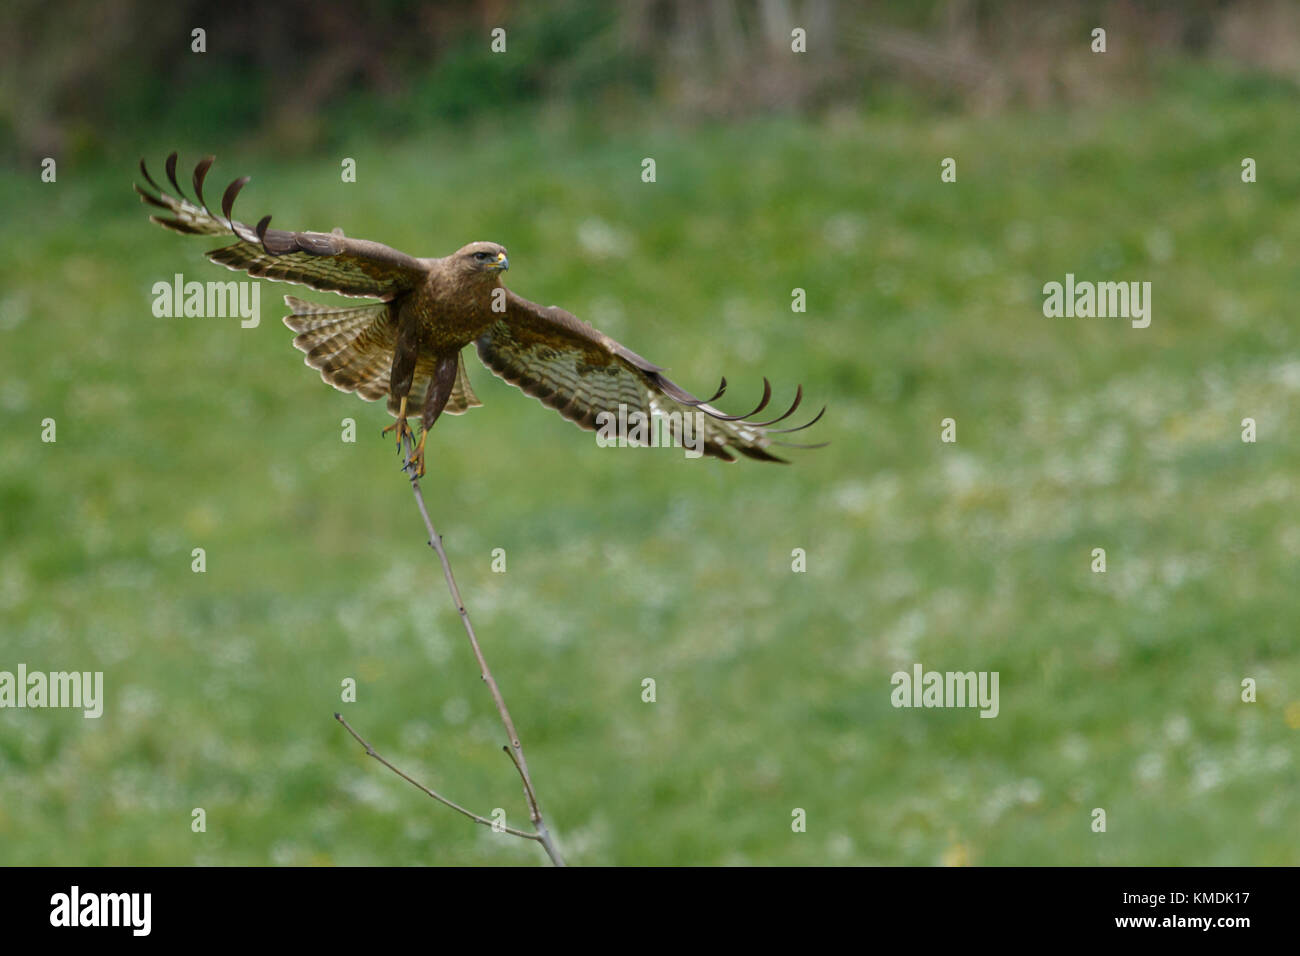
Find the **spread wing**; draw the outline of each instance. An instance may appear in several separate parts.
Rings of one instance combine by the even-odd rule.
[[[241,177],[230,184],[222,198],[222,216],[208,210],[201,188],[214,157],[203,158],[193,172],[193,186],[199,203],[187,200],[175,177],[177,154],[173,152],[166,160],[166,173],[177,195],[170,195],[155,183],[141,160],[140,170],[154,193],[135,185],[143,201],[171,213],[172,218],[151,215],[151,220],[170,230],[186,234],[236,237],[238,242],[206,253],[212,261],[257,277],[302,284],[312,288],[352,296],[392,300],[423,281],[428,269],[417,259],[380,243],[344,237],[341,233],[293,232],[268,228],[271,216],[266,216],[253,228],[231,218],[232,202],[250,177]]]
[[[805,425],[787,429],[769,428],[794,412],[803,397],[801,386],[789,411],[767,422],[750,421],[771,399],[771,387],[765,378],[763,401],[747,416],[727,416],[710,404],[726,390],[725,378],[717,394],[707,400],[698,399],[665,377],[661,369],[560,308],[542,307],[507,291],[505,315],[475,342],[479,357],[491,371],[589,431],[606,424],[602,412],[618,416],[621,404],[629,417],[636,411],[649,418],[663,418],[677,442],[682,438],[677,414],[692,416],[685,437],[692,442],[702,439],[704,453],[728,461],[736,460],[728,448],[758,460],[783,461],[766,450],[773,444],[790,444],[772,439],[771,435],[803,429],[819,420],[825,409]]]

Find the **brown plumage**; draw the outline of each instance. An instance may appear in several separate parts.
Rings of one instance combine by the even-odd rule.
[[[422,475],[425,437],[441,413],[460,414],[481,404],[472,391],[460,353],[471,342],[487,368],[585,429],[595,430],[601,412],[618,413],[620,404],[651,417],[701,411],[703,453],[732,462],[731,448],[756,460],[781,461],[765,449],[776,442],[769,435],[798,429],[770,429],[800,406],[802,388],[787,413],[766,423],[748,420],[768,405],[772,388],[765,378],[762,403],[747,416],[727,416],[709,404],[724,393],[726,381],[712,398],[701,401],[663,376],[661,369],[560,308],[539,306],[503,288],[500,276],[509,266],[505,248],[493,242],[474,242],[442,258],[415,258],[377,242],[346,238],[339,229],[332,233],[292,232],[269,228],[269,215],[252,228],[231,218],[233,201],[249,177],[237,178],[224,192],[220,217],[208,210],[201,190],[214,157],[202,159],[192,175],[197,204],[186,199],[176,179],[176,152],[167,157],[166,173],[177,195],[170,195],[155,183],[141,160],[141,173],[154,192],[135,186],[143,201],[168,211],[174,218],[150,217],[161,226],[185,234],[235,236],[236,242],[206,253],[212,261],[257,277],[297,283],[347,296],[374,298],[380,302],[343,309],[285,296],[292,313],[283,320],[297,334],[294,344],[328,384],[372,402],[386,396],[400,447],[409,416],[421,416],[423,428],[414,461]]]

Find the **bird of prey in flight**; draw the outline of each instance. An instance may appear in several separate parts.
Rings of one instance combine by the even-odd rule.
[[[779,442],[770,436],[810,426],[825,412],[799,428],[771,429],[794,412],[803,397],[801,386],[786,414],[762,423],[752,420],[769,402],[772,388],[765,377],[762,402],[746,416],[728,416],[711,405],[725,391],[726,379],[713,397],[702,401],[667,379],[658,367],[560,308],[538,306],[501,286],[501,274],[510,266],[505,248],[493,242],[473,242],[442,258],[416,258],[382,244],[334,233],[296,232],[268,228],[269,215],[252,227],[232,219],[232,202],[250,177],[237,178],[225,191],[219,216],[208,209],[201,190],[214,157],[200,160],[191,178],[198,203],[188,200],[176,180],[177,153],[170,154],[164,166],[175,196],[158,186],[141,160],[140,169],[152,192],[135,185],[142,200],[171,214],[149,218],[165,228],[187,234],[235,237],[234,242],[206,253],[210,260],[257,277],[301,284],[315,289],[379,301],[345,309],[285,296],[291,312],[283,322],[297,334],[294,344],[328,384],[372,402],[387,396],[387,408],[397,421],[383,431],[396,430],[399,451],[410,431],[407,417],[421,417],[423,427],[410,463],[423,476],[425,439],[440,413],[460,414],[481,403],[472,391],[461,353],[472,342],[479,358],[491,371],[587,430],[596,430],[601,412],[641,414],[642,420],[700,411],[702,452],[734,462],[730,449],[757,460],[782,461],[766,449]]]

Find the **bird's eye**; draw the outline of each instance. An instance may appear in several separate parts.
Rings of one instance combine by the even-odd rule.
[[[475,259],[479,261],[485,261],[489,258],[489,254],[481,251],[474,254]]]

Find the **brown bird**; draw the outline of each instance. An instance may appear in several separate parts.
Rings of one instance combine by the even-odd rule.
[[[810,427],[824,412],[799,428],[770,429],[795,411],[802,399],[801,385],[788,412],[767,422],[750,421],[771,399],[771,386],[765,377],[762,402],[747,416],[727,416],[710,404],[725,392],[726,379],[712,398],[701,401],[663,376],[661,369],[565,311],[532,303],[501,286],[501,274],[510,266],[505,247],[491,242],[474,242],[443,258],[416,258],[382,244],[334,233],[294,232],[268,228],[269,215],[252,228],[231,218],[234,199],[250,177],[237,178],[224,192],[221,217],[208,210],[201,190],[214,157],[203,158],[192,174],[198,204],[188,201],[176,180],[176,152],[165,163],[175,197],[156,185],[141,159],[140,170],[154,193],[135,185],[143,201],[168,211],[174,218],[149,217],[163,227],[186,234],[235,236],[238,241],[206,253],[210,260],[254,276],[295,283],[348,296],[380,299],[375,303],[344,309],[285,296],[292,313],[283,322],[297,334],[294,344],[328,384],[372,402],[387,395],[389,412],[394,415],[398,449],[409,432],[407,417],[421,417],[423,428],[410,463],[423,475],[425,439],[441,413],[460,414],[481,404],[470,386],[460,351],[472,342],[488,369],[587,430],[595,430],[626,405],[625,413],[666,419],[680,440],[682,426],[672,426],[673,413],[701,412],[699,441],[705,454],[734,462],[728,447],[758,460],[783,461],[765,450],[776,442],[769,435]]]

